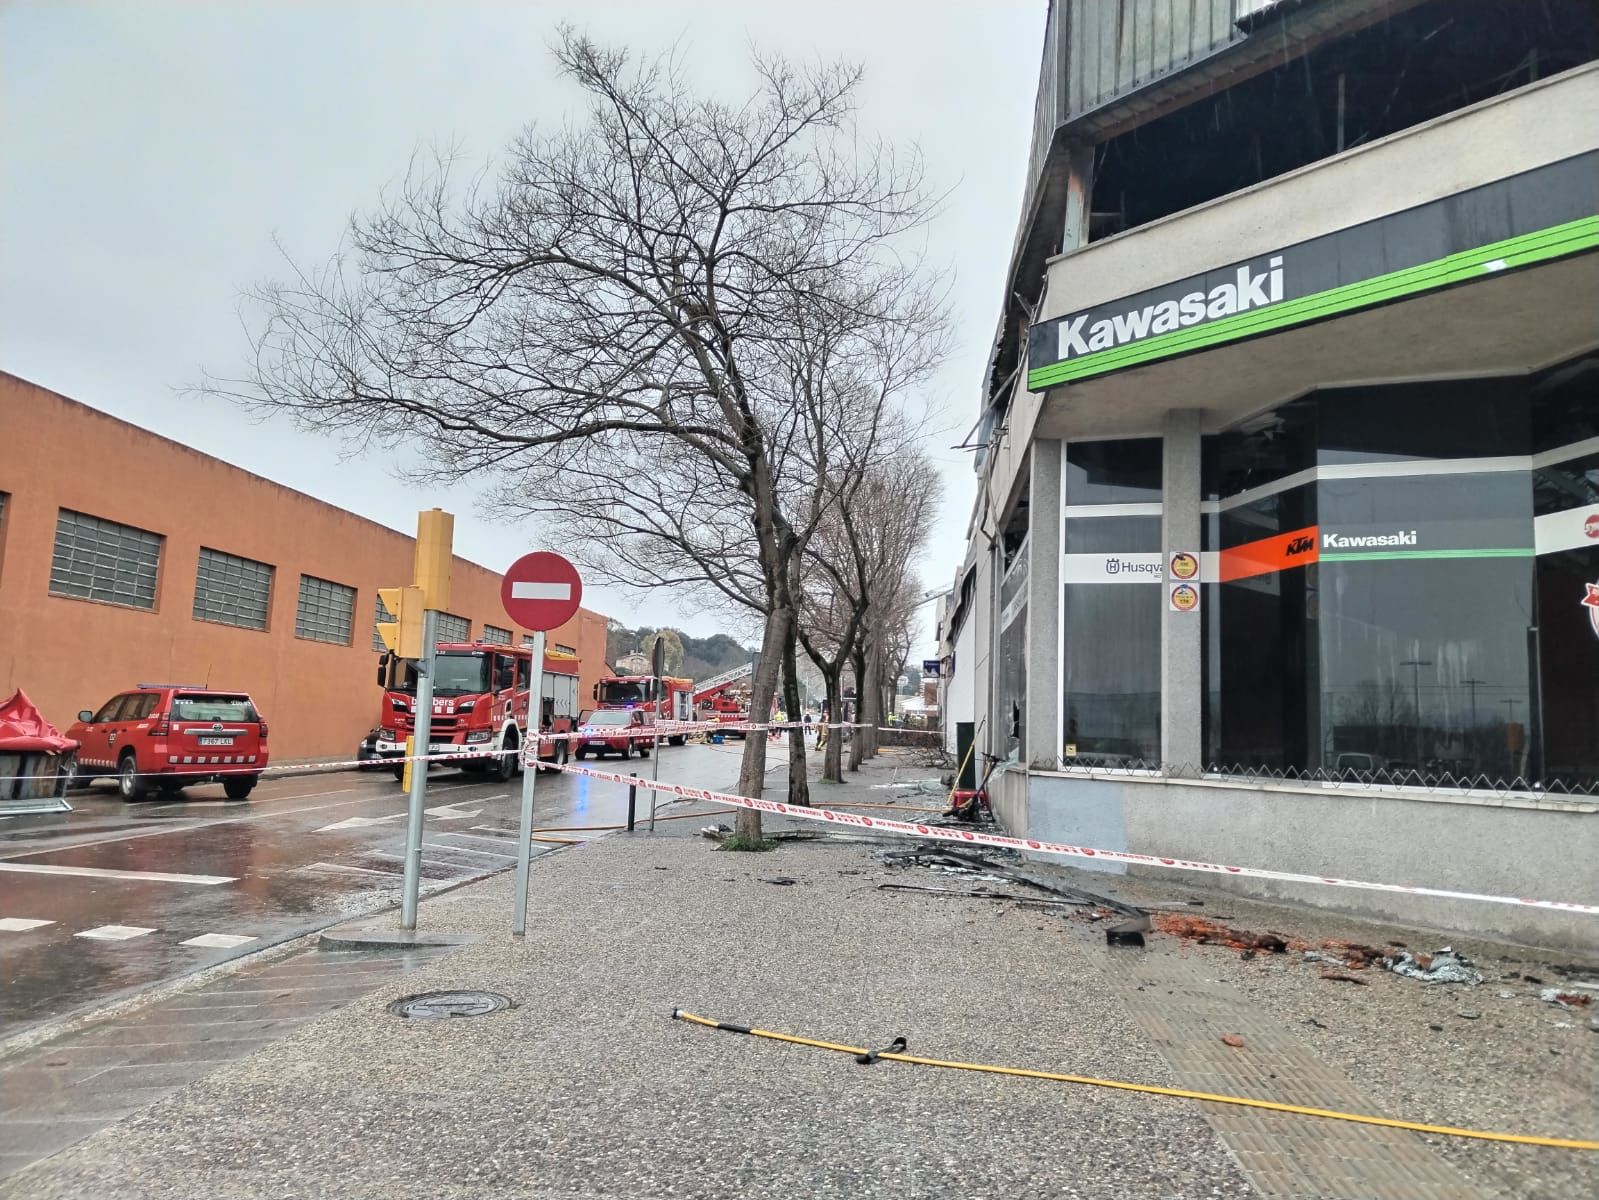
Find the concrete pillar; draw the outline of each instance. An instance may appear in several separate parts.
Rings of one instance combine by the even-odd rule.
[[[1201,452],[1200,413],[1193,409],[1168,411],[1164,424],[1162,468],[1162,540],[1168,574],[1162,585],[1161,757],[1168,769],[1200,766],[1203,757],[1202,722],[1203,707],[1201,614],[1198,609],[1185,612],[1174,609],[1169,599],[1177,581],[1169,576],[1171,556],[1181,551],[1198,556],[1201,544]]]
[[[1027,706],[1024,721],[1023,758],[1029,765],[1044,769],[1057,769],[1061,748],[1062,664],[1060,557],[1063,543],[1062,484],[1063,443],[1057,439],[1034,440],[1030,452],[1027,644]]]

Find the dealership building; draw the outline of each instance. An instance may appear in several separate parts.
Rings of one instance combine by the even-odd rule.
[[[249,691],[269,723],[275,760],[350,758],[380,717],[376,589],[411,583],[415,556],[412,537],[257,476],[16,377],[0,375],[0,588],[0,699],[22,688],[50,721],[65,729],[77,713],[143,681],[197,684]],[[453,565],[451,611],[440,615],[439,640],[525,644],[531,635],[511,624],[500,604],[500,574],[457,556]],[[581,697],[605,674],[606,619],[584,609],[549,636],[550,647],[579,656]]]
[[[988,791],[1011,831],[1092,847],[1477,893],[1599,904],[1599,441],[1599,32],[1595,5],[1569,0],[1536,5],[1375,0],[1057,0],[1049,9],[1026,195],[972,445],[980,482],[965,563],[942,610],[949,736],[964,727],[997,766]],[[1599,948],[1599,920],[1540,908],[1229,877],[1228,886],[1372,916],[1543,944]]]

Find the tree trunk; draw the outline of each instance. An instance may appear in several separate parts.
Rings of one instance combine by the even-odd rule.
[[[870,632],[863,631],[861,645],[851,653],[855,682],[856,700],[854,720],[858,722],[866,706],[866,665],[869,655],[869,647],[865,644]],[[851,729],[849,771],[854,772],[859,770],[863,759],[863,747],[862,728]]]
[[[863,711],[859,719],[863,726],[858,732],[862,748],[863,757],[874,757],[878,751],[878,740],[877,727],[883,722],[882,703],[882,665],[883,655],[880,632],[874,631],[868,644],[865,667],[865,686],[859,689],[863,694]]]
[[[788,785],[787,789],[788,803],[798,806],[809,806],[807,754],[801,708],[796,639],[791,629],[784,645],[783,678],[784,701],[783,705],[788,721],[797,723],[786,734],[789,756]]]
[[[792,611],[777,606],[768,616],[765,627],[759,665],[752,679],[749,716],[752,722],[763,722],[769,719],[783,659],[783,649],[792,632]],[[761,733],[746,733],[738,785],[739,794],[754,798],[761,798],[765,777],[767,735]],[[761,819],[758,811],[740,810],[736,816],[735,833],[753,838],[761,837]]]
[[[843,782],[842,736],[840,730],[829,730],[824,750],[823,779],[832,782]],[[823,669],[827,719],[831,721],[842,721],[842,669],[840,665],[830,670]]]

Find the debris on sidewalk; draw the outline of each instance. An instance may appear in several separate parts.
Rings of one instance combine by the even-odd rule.
[[[1586,1008],[1591,1004],[1593,999],[1592,995],[1586,992],[1578,992],[1566,991],[1555,988],[1545,988],[1540,991],[1539,996],[1540,1000],[1549,1004],[1568,1009]]]
[[[1484,977],[1464,955],[1457,954],[1452,947],[1444,946],[1430,955],[1415,955],[1407,951],[1401,951],[1379,962],[1390,971],[1399,975],[1420,980],[1426,983],[1457,983],[1474,986],[1483,982]]]
[[[956,897],[990,899],[1011,901],[1030,907],[1083,907],[1093,902],[1087,900],[1072,898],[1040,898],[987,889],[963,889],[941,888],[894,882],[885,882],[877,885],[879,890],[889,890],[915,892]]]
[[[1220,1039],[1225,1045],[1239,1050],[1245,1046],[1245,1040],[1239,1035],[1229,1033],[1221,1035]]]
[[[1369,981],[1349,973],[1325,969],[1320,972],[1320,979],[1339,982],[1345,982],[1362,986],[1366,986]]]
[[[1210,918],[1190,913],[1165,912],[1153,914],[1152,919],[1155,929],[1159,932],[1201,944],[1220,945],[1241,951],[1248,958],[1259,952],[1282,953],[1290,948],[1289,941],[1282,935],[1269,931],[1262,933],[1230,927]]]
[[[732,827],[722,823],[717,823],[700,828],[700,836],[707,839],[720,842],[733,833]]]

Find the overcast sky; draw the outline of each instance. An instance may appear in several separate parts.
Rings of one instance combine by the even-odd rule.
[[[562,549],[558,537],[480,520],[470,490],[416,489],[384,458],[342,460],[340,443],[175,393],[207,369],[228,376],[244,362],[236,302],[242,286],[283,273],[274,238],[300,261],[319,262],[336,247],[352,210],[369,207],[420,144],[456,142],[471,160],[487,161],[527,123],[557,122],[579,103],[573,87],[555,77],[547,47],[556,24],[565,22],[647,54],[677,45],[690,75],[707,91],[739,96],[748,89],[747,47],[859,60],[868,68],[859,121],[863,132],[922,147],[933,185],[953,192],[930,237],[934,256],[954,270],[955,345],[926,397],[945,417],[933,449],[946,474],[947,500],[922,571],[927,586],[947,586],[958,563],[974,489],[969,455],[948,450],[972,424],[1019,209],[1046,6],[1043,0],[953,3],[865,0],[848,3],[380,3],[374,0],[141,3],[0,0],[0,108],[6,154],[0,172],[0,367],[276,481],[410,533],[417,510],[437,504],[457,513],[456,552],[498,570],[529,548]],[[687,597],[592,588],[585,604],[632,624],[675,625],[701,636],[717,629]],[[928,619],[918,652],[930,652]]]

